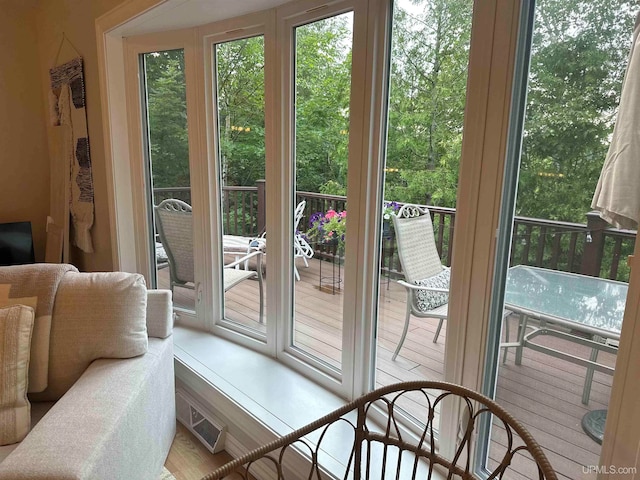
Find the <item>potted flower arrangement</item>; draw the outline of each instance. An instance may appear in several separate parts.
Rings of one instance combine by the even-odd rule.
[[[338,212],[330,208],[326,213],[320,212],[311,215],[309,223],[310,227],[306,234],[309,239],[317,243],[337,246],[341,251],[344,247],[344,243],[346,230],[346,221],[347,211]]]

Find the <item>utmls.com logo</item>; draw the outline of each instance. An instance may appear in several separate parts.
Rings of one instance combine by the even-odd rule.
[[[637,467],[621,467],[613,465],[589,465],[587,466],[583,466],[582,470],[584,474],[593,474],[622,475],[636,475]]]

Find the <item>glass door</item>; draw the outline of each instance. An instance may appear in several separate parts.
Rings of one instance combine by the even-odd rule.
[[[594,478],[598,466],[630,272],[624,260],[633,251],[635,233],[613,229],[589,209],[611,136],[628,54],[634,18],[632,1],[618,0],[603,2],[538,0],[535,7],[535,20],[530,43],[525,49],[530,58],[530,69],[523,68],[522,86],[527,90],[515,118],[525,118],[512,123],[512,158],[508,158],[496,284],[505,299],[494,311],[494,332],[485,385],[496,401],[512,413],[539,442],[558,475],[569,478]],[[480,451],[481,460],[490,465],[499,462],[508,440],[505,431],[495,422],[485,449]],[[537,478],[532,463],[516,458],[517,469],[523,478]]]

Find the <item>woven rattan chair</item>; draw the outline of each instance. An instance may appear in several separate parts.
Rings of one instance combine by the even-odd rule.
[[[449,288],[422,286],[416,283],[441,275],[447,268],[442,265],[435,241],[431,217],[427,208],[418,205],[406,204],[400,208],[396,215],[392,215],[399,257],[405,279],[397,282],[407,290],[407,305],[404,326],[402,336],[392,357],[395,360],[406,338],[411,315],[422,318],[431,318],[440,319],[432,342],[437,342],[443,323],[448,314],[448,302],[431,309],[426,309],[424,303],[419,304],[417,292],[434,292],[440,294],[447,294]]]
[[[172,292],[175,286],[194,288],[195,279],[194,272],[193,239],[192,212],[191,206],[184,202],[176,199],[166,199],[155,207],[156,224],[160,240],[167,254],[170,273],[170,288]],[[258,249],[239,258],[237,252],[233,252],[237,260],[225,265],[223,274],[224,288],[225,292],[245,280],[257,278],[259,285],[259,322],[263,324],[264,304],[264,294],[262,268],[262,261],[263,251]],[[256,270],[241,269],[233,268],[241,264],[248,265],[248,260],[255,258],[257,265]]]
[[[396,384],[378,389],[293,432],[228,463],[206,476],[201,480],[266,478],[319,480],[332,478],[353,479],[420,479],[425,480],[445,478],[465,479],[521,478],[523,470],[540,479],[555,480],[557,477],[543,451],[526,429],[512,416],[492,400],[478,393],[456,385],[438,382],[421,381]],[[435,439],[440,426],[438,420],[443,405],[461,405],[453,452],[448,458],[438,451]],[[505,439],[501,446],[492,441],[486,476],[473,468],[477,435],[481,422],[492,423],[493,431],[499,431]],[[403,409],[408,403],[415,405],[416,400],[424,406],[424,411],[410,423]]]

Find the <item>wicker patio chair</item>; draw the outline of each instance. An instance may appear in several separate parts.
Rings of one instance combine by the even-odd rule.
[[[195,284],[194,269],[193,242],[192,210],[190,205],[177,199],[166,199],[154,208],[158,233],[168,259],[170,274],[170,288],[173,292],[174,286],[179,286],[193,289]],[[257,278],[259,285],[259,322],[263,324],[264,304],[264,295],[262,265],[263,251],[258,249],[238,258],[238,252],[231,252],[236,256],[236,260],[224,266],[223,279],[225,292],[245,280]],[[252,257],[256,259],[257,266],[255,271],[247,269],[248,262]],[[242,264],[246,265],[244,269],[233,268]]]
[[[433,340],[436,344],[444,322],[448,314],[449,268],[442,265],[439,252],[436,245],[432,221],[429,210],[421,205],[405,204],[392,216],[397,244],[398,253],[405,280],[398,280],[399,284],[405,287],[407,294],[407,304],[404,327],[400,340],[392,356],[392,360],[396,359],[406,338],[411,315],[421,318],[434,318],[439,320]],[[512,312],[504,308],[502,318],[508,335],[508,323],[506,319]],[[514,345],[511,343],[501,343],[499,348],[507,348]]]
[[[391,360],[395,360],[405,340],[407,333],[411,314],[421,318],[431,318],[440,319],[432,342],[437,342],[443,323],[448,314],[448,268],[442,265],[435,240],[431,217],[428,209],[418,205],[407,204],[402,206],[396,215],[392,215],[399,257],[405,279],[397,282],[407,290],[407,305],[403,333]]]
[[[320,480],[333,478],[352,479],[466,479],[520,478],[522,470],[529,472],[530,478],[555,480],[557,477],[543,451],[526,429],[512,416],[492,400],[478,393],[456,385],[439,382],[420,381],[396,384],[378,389],[293,432],[228,463],[205,476],[202,480],[267,478]],[[435,439],[442,405],[456,400],[460,408],[460,419],[455,436],[455,447],[452,454],[446,457],[438,450]],[[476,473],[473,467],[477,435],[481,421],[492,425],[492,431],[500,430],[504,439],[503,447],[492,441],[490,456],[485,466],[489,472]],[[413,429],[407,427],[407,417],[401,407],[417,399],[424,403],[424,412],[412,422]],[[349,440],[337,440],[336,434],[339,429],[340,438]]]

